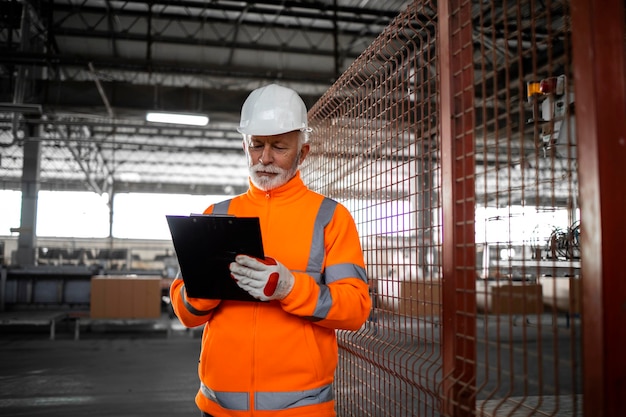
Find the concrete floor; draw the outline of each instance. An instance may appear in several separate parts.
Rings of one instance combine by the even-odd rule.
[[[184,331],[173,321],[167,321],[171,325],[164,331],[162,325],[156,331],[146,327],[105,328],[81,329],[80,340],[74,340],[73,327],[58,325],[55,340],[50,340],[47,329],[23,329],[13,326],[0,329],[0,416],[93,417],[200,416],[193,400],[199,385],[196,370],[200,346],[199,331]]]
[[[29,311],[16,313],[0,313],[0,416],[15,417],[112,417],[160,417],[200,417],[193,400],[199,384],[196,370],[200,347],[201,329],[188,330],[166,314],[158,320],[113,321],[80,319],[78,339],[74,320],[61,320],[56,323],[53,341],[50,323],[56,312]],[[504,409],[518,410],[507,415],[530,415],[529,410],[546,410],[545,415],[582,416],[582,377],[579,367],[563,366],[559,368],[559,396],[545,388],[554,385],[550,380],[555,361],[580,364],[579,350],[575,359],[571,357],[570,324],[561,323],[556,334],[549,325],[540,327],[548,332],[546,341],[542,337],[537,326],[525,327],[520,324],[504,329],[479,320],[479,334],[484,334],[487,340],[478,344],[478,358],[505,358],[515,340],[524,340],[526,348],[536,351],[539,344],[544,351],[541,364],[528,363],[525,370],[512,373],[536,382],[540,364],[545,387],[541,392],[529,391],[527,384],[508,385],[498,372],[506,372],[506,368],[498,369],[479,363],[479,379],[486,382],[504,381],[488,389],[497,400],[476,402],[478,407],[484,415],[501,415]],[[369,392],[377,401],[368,400],[368,415],[390,415],[380,405],[411,400],[415,403],[406,410],[424,410],[424,414],[432,414],[432,405],[423,399],[423,385],[437,380],[436,374],[421,380],[414,393],[407,396],[408,384],[385,373],[387,367],[375,368],[381,372],[381,378],[391,388],[371,393],[370,375],[356,378],[364,383],[363,387],[339,388],[339,392]],[[404,359],[402,363],[389,360],[388,365],[409,369],[423,369],[424,358],[439,357],[437,342],[432,345],[433,353],[423,355],[427,346],[413,338],[411,341],[382,315],[371,330],[357,337],[369,336],[372,343],[380,339],[391,359],[396,357],[392,345],[396,346]],[[414,343],[419,354],[406,357],[407,343]],[[427,327],[411,323],[409,329],[428,332]],[[519,409],[520,400],[531,408]],[[425,361],[426,369],[438,370]],[[558,341],[558,350],[553,346],[555,335]],[[359,358],[351,357],[352,364],[358,363]],[[499,394],[495,388],[508,391]],[[487,380],[485,372],[493,372]],[[497,339],[501,342],[495,346],[492,342]],[[360,369],[369,369],[365,362]],[[344,410],[343,415],[355,415]],[[574,334],[582,334],[578,327]],[[571,326],[580,326],[577,320]]]

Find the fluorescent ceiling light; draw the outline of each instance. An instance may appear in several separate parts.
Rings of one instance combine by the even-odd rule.
[[[208,116],[200,115],[186,114],[174,113],[154,112],[150,112],[146,114],[146,120],[150,122],[191,125],[198,126],[204,126],[208,124],[209,120]]]

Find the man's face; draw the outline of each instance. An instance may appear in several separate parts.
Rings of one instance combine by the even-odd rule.
[[[267,191],[274,189],[283,185],[289,181],[296,173],[299,165],[305,158],[309,150],[309,144],[299,145],[299,139],[301,132],[297,131],[291,131],[280,135],[264,136],[252,136],[244,138],[244,149],[247,153],[250,176],[253,184],[262,190]]]

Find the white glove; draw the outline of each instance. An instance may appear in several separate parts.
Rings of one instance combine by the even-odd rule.
[[[257,299],[262,301],[275,300],[281,300],[286,297],[293,288],[295,279],[292,273],[283,265],[272,258],[267,257],[263,260],[245,255],[237,255],[234,262],[230,263],[230,269],[231,275],[238,285],[241,288]]]

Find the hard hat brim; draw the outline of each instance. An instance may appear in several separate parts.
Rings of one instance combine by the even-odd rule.
[[[237,130],[240,133],[244,135],[255,136],[271,136],[278,135],[294,131],[301,131],[307,133],[313,132],[311,127],[305,127],[293,129],[260,129],[250,128],[252,129],[238,127]]]

